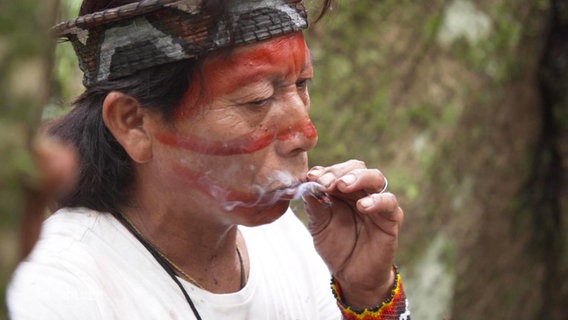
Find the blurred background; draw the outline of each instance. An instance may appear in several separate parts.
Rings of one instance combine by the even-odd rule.
[[[313,119],[321,139],[311,154],[311,165],[327,165],[353,158],[364,160],[371,167],[379,167],[389,179],[389,190],[396,194],[406,214],[397,260],[415,319],[568,319],[568,2],[563,0],[435,0],[427,1],[387,0],[336,0],[332,12],[306,33],[315,68],[315,78],[310,88]],[[69,42],[56,45],[47,32],[54,23],[77,15],[80,0],[3,0],[0,5],[0,284],[4,301],[4,288],[17,261],[23,257],[22,226],[31,207],[42,203],[33,194],[38,172],[29,151],[39,123],[64,113],[82,89],[81,76]],[[6,318],[4,305],[0,304],[0,319]]]

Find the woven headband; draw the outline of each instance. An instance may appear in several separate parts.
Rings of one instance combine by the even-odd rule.
[[[59,24],[52,28],[57,37],[67,38],[72,44],[77,54],[80,68],[84,73],[83,83],[87,87],[99,82],[131,75],[140,70],[167,63],[200,56],[204,54],[221,48],[244,44],[252,43],[304,29],[308,26],[307,13],[301,0],[235,0],[230,3],[226,13],[216,18],[206,15],[202,10],[203,0],[145,0],[83,16]]]

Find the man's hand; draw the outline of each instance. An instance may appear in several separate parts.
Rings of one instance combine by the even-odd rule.
[[[364,308],[376,306],[388,297],[394,281],[392,267],[398,243],[398,236],[403,220],[403,212],[393,194],[384,191],[387,183],[385,176],[378,169],[368,169],[362,161],[352,160],[328,167],[314,167],[307,174],[308,181],[315,181],[325,186],[327,192],[331,199],[331,205],[322,204],[313,197],[304,197],[306,211],[309,221],[308,227],[313,237],[316,249],[326,263],[334,277],[340,282],[346,303],[355,308]]]

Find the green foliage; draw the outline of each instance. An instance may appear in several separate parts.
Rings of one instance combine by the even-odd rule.
[[[24,208],[24,187],[32,187],[37,178],[36,168],[29,150],[39,122],[41,110],[47,99],[49,83],[48,75],[51,64],[51,40],[47,33],[55,15],[56,1],[19,0],[0,2],[0,129],[0,154],[2,158],[2,166],[0,166],[0,214],[2,218],[0,229],[2,240],[0,265],[2,272],[0,276],[0,283],[3,288],[16,261],[17,255],[17,226]],[[0,319],[5,316],[4,303],[0,307]]]
[[[457,39],[451,43],[451,50],[454,56],[459,59],[463,59],[464,63],[474,70],[485,76],[496,84],[503,84],[516,78],[521,74],[519,64],[526,60],[526,56],[516,54],[521,40],[521,36],[526,30],[526,18],[519,15],[515,15],[515,3],[502,2],[492,6],[488,10],[484,12],[491,21],[490,27],[490,31],[487,36],[476,41],[472,41],[465,37]]]
[[[45,30],[45,25],[49,17],[49,10],[40,13],[36,10],[38,6],[36,1],[26,0],[12,2],[5,2],[0,5],[0,67],[0,100],[2,104],[0,108],[1,130],[0,135],[0,153],[3,157],[3,164],[0,169],[0,211],[6,218],[9,226],[21,208],[20,186],[24,178],[33,181],[35,174],[35,168],[28,150],[36,126],[44,92],[47,84],[41,83],[42,77],[49,64],[45,59],[50,57],[48,37],[38,37],[38,30]],[[32,17],[27,20],[23,17]]]
[[[27,131],[25,127],[8,121],[2,120],[0,123],[2,130],[0,134],[0,155],[11,155],[3,160],[3,164],[0,170],[0,211],[3,217],[2,225],[0,225],[0,229],[14,226],[17,221],[17,212],[21,212],[22,206],[21,190],[18,187],[24,178],[32,179],[34,166],[31,158],[27,151],[25,139]]]
[[[35,12],[36,5],[36,1],[32,0],[20,0],[18,1],[4,1],[0,6],[0,36],[5,42],[6,37],[13,39],[20,39],[17,41],[11,41],[8,55],[8,59],[12,58],[16,56],[20,57],[33,56],[38,52],[44,50],[45,40],[36,38],[37,31],[43,28],[41,15],[32,19],[22,19],[22,17],[29,17],[31,12]]]
[[[368,166],[380,168],[389,178],[389,189],[396,194],[407,215],[397,263],[412,272],[405,273],[409,284],[421,286],[422,267],[438,266],[448,274],[447,292],[456,293],[451,297],[415,287],[406,290],[424,293],[414,296],[412,304],[419,305],[428,296],[439,298],[445,314],[432,314],[424,304],[413,317],[420,319],[438,319],[451,316],[451,309],[468,310],[458,316],[477,318],[501,307],[493,295],[477,294],[472,298],[468,290],[481,287],[503,296],[518,314],[536,309],[523,303],[515,284],[502,281],[518,266],[531,266],[524,259],[522,247],[515,257],[509,247],[517,244],[506,233],[494,235],[493,230],[506,230],[517,212],[510,208],[513,191],[532,168],[529,146],[536,129],[513,130],[525,112],[531,112],[527,117],[537,118],[538,107],[521,109],[525,102],[515,97],[534,88],[536,81],[521,88],[522,92],[514,91],[518,82],[534,80],[534,67],[542,43],[544,14],[549,7],[549,1],[484,0],[480,1],[338,0],[332,12],[307,32],[316,76],[310,88],[312,103],[310,112],[319,134],[318,146],[310,153],[310,164],[327,165],[355,158],[366,161]],[[18,191],[13,187],[22,176],[33,175],[33,166],[25,148],[28,137],[26,124],[33,108],[33,101],[22,99],[20,108],[11,102],[1,106],[0,152],[11,157],[0,170],[0,209],[16,211],[21,204]],[[30,55],[43,47],[35,34],[36,20],[20,18],[29,16],[38,1],[21,0],[0,2],[0,71],[3,76],[13,70],[13,59]],[[57,45],[49,105],[42,116],[49,120],[65,111],[69,103],[82,90],[81,77],[71,45],[65,43]],[[447,10],[455,4],[474,12],[484,31],[472,37],[467,27],[460,31],[450,30],[451,38],[442,37],[448,30]],[[59,21],[76,15],[81,1],[64,0]],[[556,108],[553,115],[563,133],[568,127],[568,108]],[[4,76],[0,80],[0,99],[5,103],[12,99]],[[8,50],[6,36],[21,35],[22,43]],[[522,291],[528,295],[523,299],[534,301],[535,293]],[[520,273],[525,281],[531,272]],[[466,278],[458,272],[472,271]],[[12,119],[25,119],[14,123]]]
[[[46,109],[46,113],[44,113],[44,119],[50,119],[64,113],[68,110],[70,102],[77,97],[84,88],[82,84],[82,74],[78,66],[78,61],[71,44],[68,42],[58,41],[55,50],[55,63],[52,75],[52,86],[51,103]],[[60,20],[63,21],[76,17],[80,7],[81,1],[73,0],[61,0]]]
[[[501,220],[498,230],[507,230],[509,221],[517,212],[507,206],[513,196],[510,189],[519,188],[531,169],[527,160],[535,133],[533,123],[538,116],[538,99],[526,101],[539,94],[535,78],[543,37],[543,27],[549,2],[540,0],[523,2],[502,0],[467,1],[461,0],[419,2],[418,1],[341,1],[327,18],[310,30],[308,39],[315,68],[315,79],[310,89],[312,100],[311,114],[319,134],[318,146],[310,154],[311,164],[329,164],[356,157],[386,173],[391,187],[408,215],[398,259],[402,265],[413,265],[438,234],[448,235],[454,241],[443,258],[451,273],[478,265],[498,255],[504,265],[521,270],[527,265],[522,254],[488,252],[511,244],[506,232],[494,235],[489,219]],[[472,305],[469,290],[488,279],[496,280],[488,286],[506,283],[502,271],[492,270],[490,275],[455,280],[455,307],[466,312],[473,319],[496,307],[488,300],[479,299]],[[437,319],[452,315],[415,314],[420,319]],[[566,113],[557,108],[554,113],[565,128]],[[510,295],[510,304],[519,310],[519,295]],[[464,247],[477,251],[474,258],[461,251]],[[491,240],[480,239],[477,234],[495,236]],[[447,12],[458,9],[450,21]],[[523,124],[527,125],[526,129],[514,129]],[[534,306],[523,306],[534,313]]]

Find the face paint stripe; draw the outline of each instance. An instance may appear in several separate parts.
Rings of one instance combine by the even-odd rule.
[[[314,126],[310,120],[306,120],[279,132],[276,134],[270,132],[258,135],[254,132],[234,139],[223,141],[214,141],[201,137],[193,135],[187,137],[180,134],[172,133],[157,133],[155,137],[160,142],[166,145],[183,149],[189,150],[206,155],[229,156],[229,155],[248,154],[261,150],[271,144],[276,138],[280,141],[285,141],[293,138],[297,134],[301,134],[307,139],[315,139],[317,136],[317,132]]]
[[[273,140],[273,135],[269,134],[266,134],[257,138],[256,139],[250,136],[246,136],[224,141],[214,141],[196,136],[185,137],[175,133],[160,133],[156,135],[157,140],[166,145],[193,151],[205,155],[212,155],[227,156],[231,155],[252,153],[267,147]]]

